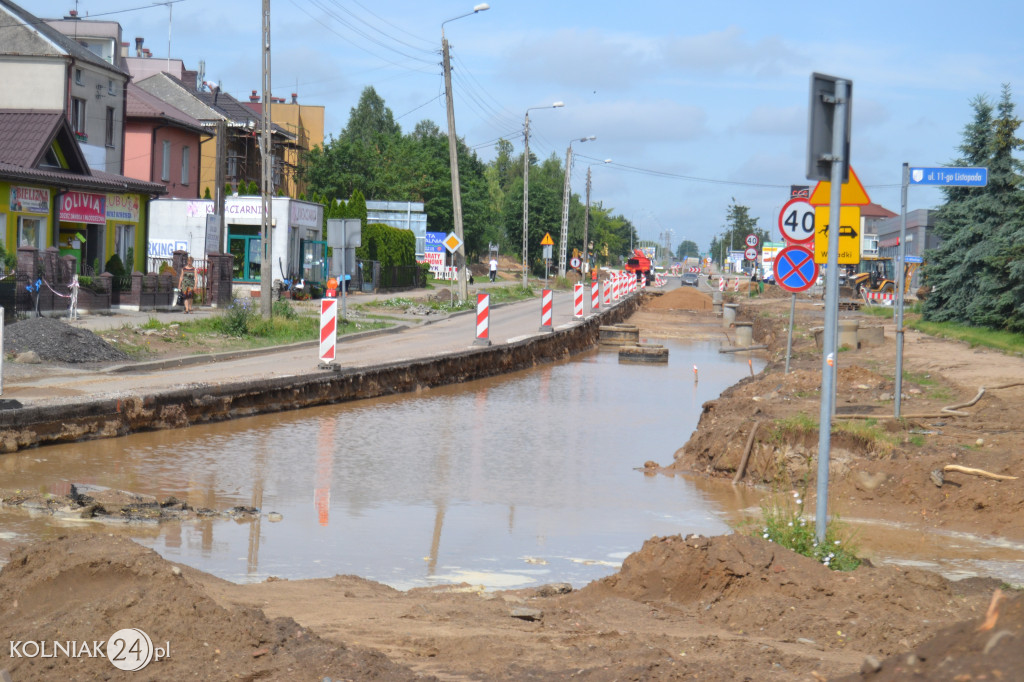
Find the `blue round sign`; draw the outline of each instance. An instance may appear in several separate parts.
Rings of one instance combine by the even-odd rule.
[[[776,254],[773,264],[773,269],[776,283],[783,288],[795,293],[804,291],[812,286],[817,280],[819,269],[811,249],[794,245],[785,247]]]

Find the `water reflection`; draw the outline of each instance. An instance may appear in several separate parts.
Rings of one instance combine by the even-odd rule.
[[[61,495],[73,481],[186,500],[191,506],[222,510],[241,504],[284,514],[280,523],[267,523],[265,518],[243,523],[214,519],[154,526],[126,525],[117,529],[173,558],[235,581],[261,580],[269,575],[296,578],[355,573],[401,587],[464,579],[495,586],[557,580],[581,584],[607,573],[650,535],[683,532],[721,533],[728,529],[702,494],[683,478],[645,477],[634,469],[650,458],[666,464],[693,431],[702,404],[748,373],[747,359],[717,353],[717,345],[684,346],[670,343],[669,366],[620,365],[615,352],[593,352],[575,360],[499,378],[406,395],[170,431],[27,451],[0,459],[5,487],[37,488]],[[0,551],[23,539],[43,537],[68,523],[0,511]],[[700,382],[694,382],[692,365],[700,365]]]

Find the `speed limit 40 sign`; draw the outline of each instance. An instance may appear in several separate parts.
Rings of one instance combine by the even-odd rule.
[[[781,234],[787,243],[805,245],[813,242],[815,234],[815,209],[808,200],[799,198],[791,200],[785,204],[780,213],[778,223]]]

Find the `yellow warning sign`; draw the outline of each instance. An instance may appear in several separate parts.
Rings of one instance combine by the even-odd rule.
[[[849,181],[841,185],[841,193],[840,202],[841,206],[866,205],[872,202],[851,165],[849,176]],[[831,198],[831,182],[822,181],[817,184],[808,201],[812,206],[829,206]]]
[[[549,233],[545,233],[544,237],[540,243],[543,246],[553,246],[553,240]]]
[[[838,254],[837,264],[856,264],[860,262],[861,242],[860,206],[840,206]],[[815,222],[814,259],[817,264],[826,264],[828,260],[828,243],[830,224],[830,208],[826,206],[820,206],[815,208]]]

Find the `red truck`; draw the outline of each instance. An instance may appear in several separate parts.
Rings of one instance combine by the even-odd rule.
[[[639,249],[635,249],[632,257],[627,260],[624,269],[634,274],[639,282],[641,277],[645,278],[646,284],[650,284],[652,280],[652,265],[650,259]]]

